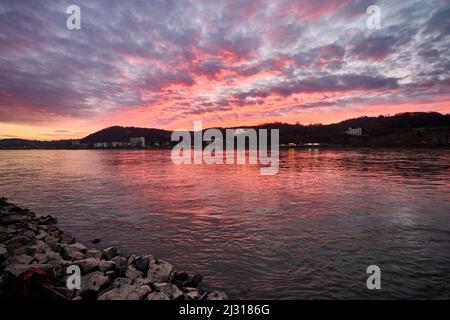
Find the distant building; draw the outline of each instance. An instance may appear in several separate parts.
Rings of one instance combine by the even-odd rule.
[[[320,143],[305,143],[304,146],[313,147],[317,147],[321,145]]]
[[[94,143],[94,148],[106,148],[110,147],[110,144],[105,142],[100,142],[98,143]]]
[[[290,147],[294,147],[298,145],[297,144],[293,142],[289,142],[288,146]]]
[[[349,127],[347,131],[345,132],[349,135],[357,136],[361,136],[362,134],[362,128],[355,128]]]
[[[146,146],[145,141],[145,137],[133,137],[135,138],[130,138],[130,146],[133,147],[144,147]]]
[[[111,144],[112,148],[123,148],[125,146],[124,142],[112,142]]]

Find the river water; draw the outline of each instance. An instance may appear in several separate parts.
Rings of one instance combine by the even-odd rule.
[[[99,248],[115,244],[124,253],[150,253],[168,260],[179,270],[202,273],[208,285],[226,289],[232,298],[256,299],[450,298],[450,150],[281,150],[279,174],[264,177],[256,165],[173,165],[169,150],[1,150],[0,155],[0,195],[37,213],[56,215],[61,227],[86,244],[94,238],[100,238]],[[377,264],[381,269],[381,290],[373,291],[366,289],[366,267]]]

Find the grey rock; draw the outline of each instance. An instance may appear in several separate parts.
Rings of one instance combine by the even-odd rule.
[[[6,247],[4,245],[0,245],[0,259],[2,259],[6,258],[8,252]]]
[[[61,245],[62,249],[62,254],[65,260],[82,260],[86,258],[84,253],[81,251],[80,251],[78,246],[74,245],[63,244]]]
[[[114,270],[116,266],[115,262],[110,260],[110,261],[101,260],[101,262],[99,266],[99,270],[103,272],[109,271],[113,271]]]
[[[45,239],[45,238],[48,234],[44,232],[42,232],[35,237],[37,241],[38,240],[42,240]]]
[[[29,239],[30,242],[35,236],[35,233],[34,232],[30,230],[27,230],[25,231],[21,234]]]
[[[170,300],[169,297],[165,296],[163,293],[154,291],[154,292],[149,293],[147,297],[147,300]]]
[[[33,255],[34,260],[38,261],[38,263],[42,263],[44,264],[49,262],[49,257],[44,253],[37,253]]]
[[[67,232],[63,232],[60,234],[60,238],[61,242],[66,243],[72,244],[75,243],[75,239],[68,233]]]
[[[188,300],[198,300],[200,299],[200,295],[198,289],[189,287],[186,287],[182,289],[185,293],[185,298]]]
[[[83,297],[90,297],[94,296],[106,288],[110,283],[110,277],[104,276],[103,272],[97,271],[86,275],[81,278],[81,288],[79,294]]]
[[[36,241],[36,253],[45,253],[45,251],[49,248],[47,244],[43,241],[40,240]]]
[[[51,237],[50,235],[45,238],[45,242],[52,250],[56,250],[58,242],[58,240],[52,236]]]
[[[134,260],[133,262],[135,266],[139,271],[146,272],[148,268],[150,259],[153,260],[153,257],[151,256],[137,256]]]
[[[34,257],[23,254],[21,255],[13,256],[12,259],[12,263],[19,264],[27,264],[25,265],[31,264],[32,260],[33,262],[33,258]]]
[[[110,247],[105,249],[101,252],[103,252],[103,256],[105,259],[106,260],[111,260],[118,255],[117,249],[114,247]]]
[[[167,297],[172,300],[179,300],[184,298],[184,294],[183,293],[176,285],[169,283],[157,283],[154,285],[156,290],[157,291],[161,293],[166,297]]]
[[[116,265],[116,271],[118,276],[121,277],[125,277],[127,269],[127,261],[124,257],[118,256],[117,256],[111,260],[114,261]]]
[[[126,278],[120,277],[118,278],[117,278],[113,281],[112,288],[115,289],[120,287],[126,284],[129,285],[131,285],[133,283],[133,279]]]
[[[37,249],[37,246],[36,245],[33,245],[26,247],[26,253],[27,255],[31,255],[31,256],[35,254]]]
[[[102,257],[102,252],[99,250],[93,249],[89,249],[91,250],[87,250],[85,256],[87,258],[94,258],[101,259]]]
[[[227,294],[221,291],[214,290],[210,292],[206,295],[206,300],[228,300],[228,298]]]
[[[59,261],[63,260],[63,259],[60,254],[56,252],[49,249],[48,248],[45,252],[45,255],[48,257],[49,261]]]
[[[9,241],[9,247],[14,249],[27,245],[30,241],[31,240],[27,237],[23,235],[19,235],[12,237]]]
[[[53,266],[49,264],[32,264],[34,265],[26,264],[11,264],[6,267],[4,271],[16,277],[17,277],[24,272],[30,269],[31,268],[36,268],[48,273],[51,273],[53,270]]]
[[[154,282],[154,283],[159,282],[161,283],[168,282],[170,278],[170,275],[173,269],[173,266],[169,263],[163,260],[161,260],[151,259],[149,263],[149,268],[147,274],[147,278]]]
[[[148,286],[137,286],[126,284],[118,288],[102,293],[98,299],[99,300],[139,300],[143,299],[151,292],[151,288]]]
[[[132,284],[135,285],[141,285],[139,286],[146,285],[150,285],[151,283],[150,279],[144,278],[137,278],[133,280]]]
[[[143,273],[135,268],[133,265],[129,265],[126,272],[126,277],[132,279],[141,278],[143,277]]]
[[[72,243],[74,244],[69,244],[68,247],[75,250],[79,251],[83,253],[86,253],[87,249],[86,246],[83,245],[79,243]]]
[[[47,216],[43,216],[39,217],[38,222],[38,224],[51,225],[53,225],[57,223],[57,219],[48,215]]]
[[[136,257],[136,255],[130,255],[127,260],[127,263],[128,265],[133,264],[134,261]]]
[[[113,279],[115,277],[116,273],[114,270],[110,270],[112,271],[107,271],[105,272],[105,276],[107,276]]]
[[[82,274],[90,273],[90,272],[98,270],[98,268],[100,264],[101,261],[98,259],[92,258],[88,258],[86,259],[75,261],[72,263],[79,266],[82,272]]]

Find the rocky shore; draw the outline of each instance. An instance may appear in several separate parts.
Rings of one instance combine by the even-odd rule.
[[[170,263],[151,255],[137,256],[122,256],[114,246],[99,251],[79,243],[69,234],[58,228],[56,218],[49,216],[38,216],[27,209],[20,208],[10,203],[4,198],[0,198],[0,299],[102,300],[227,300],[227,295],[221,291],[207,289],[200,285],[203,277],[198,274],[191,277],[186,272],[176,272]],[[80,271],[79,289],[68,288],[67,284],[68,278],[73,276],[71,269]]]

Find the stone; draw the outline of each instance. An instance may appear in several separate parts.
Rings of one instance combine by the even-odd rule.
[[[95,297],[98,293],[107,288],[110,283],[110,277],[104,276],[103,272],[97,271],[88,274],[84,276],[82,276],[81,281],[81,288],[79,294],[83,297]]]
[[[48,215],[47,216],[41,217],[39,217],[38,222],[38,224],[51,225],[57,224],[57,219]]]
[[[23,235],[19,235],[12,237],[9,241],[9,247],[15,249],[23,246],[29,243],[30,241],[31,240],[27,237]]]
[[[94,258],[101,259],[102,257],[102,252],[99,250],[93,249],[89,249],[91,250],[87,250],[85,256],[87,258]]]
[[[63,244],[62,247],[62,254],[65,260],[82,260],[86,258],[84,253],[80,251],[78,246]]]
[[[112,271],[107,271],[105,272],[105,276],[107,276],[111,278],[114,278],[116,273],[115,272],[114,270],[110,270]]]
[[[35,233],[34,232],[30,230],[25,230],[27,231],[22,232],[22,235],[28,238],[29,242],[30,241],[35,237]]]
[[[127,263],[128,265],[133,264],[134,261],[136,257],[136,255],[130,255],[127,260]]]
[[[197,274],[195,275],[194,275],[191,281],[191,283],[190,281],[192,287],[197,287],[203,279],[203,276],[199,275],[201,274]]]
[[[130,264],[127,269],[126,273],[126,277],[131,279],[142,278],[144,273],[138,270],[131,264]]]
[[[172,278],[172,282],[175,283],[182,283],[189,279],[189,277],[188,273],[184,272],[174,272]]]
[[[47,251],[46,249],[45,255],[48,257],[49,261],[59,261],[63,260],[63,259],[60,254],[54,251],[48,249]]]
[[[166,297],[172,300],[179,300],[184,298],[184,294],[183,293],[176,285],[169,283],[157,283],[155,284],[154,284],[156,291],[160,292],[161,293]]]
[[[36,253],[45,253],[45,252],[48,248],[47,244],[43,241],[40,240],[36,241]]]
[[[126,278],[120,277],[118,278],[117,278],[113,281],[112,288],[115,289],[120,287],[126,284],[131,285],[133,283],[133,279]]]
[[[126,284],[118,288],[105,292],[99,296],[98,300],[139,300],[143,299],[151,292],[151,288],[148,286],[137,286]]]
[[[151,259],[149,263],[149,268],[147,274],[147,278],[151,280],[151,281],[155,283],[158,282],[162,283],[167,282],[169,281],[170,275],[173,269],[173,266],[169,263],[163,260],[161,260]]]
[[[168,297],[163,294],[164,293],[154,291],[154,292],[149,293],[147,297],[147,300],[171,300]]]
[[[190,287],[185,287],[184,289],[183,287],[184,294],[186,299],[189,300],[198,300],[200,299],[200,295],[198,289]]]
[[[72,263],[79,266],[82,272],[82,274],[90,273],[90,272],[98,270],[98,268],[100,264],[101,261],[98,259],[92,258],[88,258],[86,259],[75,261]]]
[[[38,231],[37,227],[35,227],[37,226],[31,223],[27,223],[26,227],[30,230],[34,232],[35,233],[39,232]]]
[[[13,256],[12,259],[12,263],[21,264],[27,264],[25,265],[31,264],[32,260],[33,262],[33,258],[34,257],[23,254],[21,255]]]
[[[45,243],[53,250],[56,250],[57,248],[58,243],[57,239],[52,236],[48,235],[45,239]]]
[[[137,256],[134,260],[133,262],[135,266],[139,271],[146,272],[148,268],[149,264],[149,261],[150,257],[148,256]]]
[[[7,255],[8,252],[6,247],[4,245],[0,245],[0,259],[5,259]]]
[[[111,260],[116,263],[116,271],[118,276],[121,277],[125,277],[127,269],[127,261],[124,257],[120,256],[117,256]]]
[[[99,267],[99,270],[103,272],[109,271],[113,271],[114,270],[116,266],[115,262],[110,260],[110,261],[101,260]]]
[[[81,252],[83,253],[86,253],[87,249],[86,246],[83,245],[79,243],[74,243],[67,246],[70,248]]]
[[[24,215],[16,214],[9,214],[2,217],[1,222],[2,225],[7,225],[24,222],[28,218]]]
[[[26,254],[29,255],[33,256],[36,253],[37,247],[36,245],[33,245],[26,247]]]
[[[42,263],[44,264],[49,262],[49,257],[44,253],[37,253],[33,255],[34,260],[38,261],[38,263]]]
[[[118,255],[117,249],[114,247],[110,247],[105,249],[101,252],[103,252],[103,256],[105,260],[111,260]]]
[[[53,270],[53,266],[49,264],[32,264],[34,265],[26,264],[18,264],[12,263],[14,264],[9,264],[5,269],[4,271],[16,277],[19,277],[19,275],[28,270],[32,268],[36,268],[48,273],[51,273]]]
[[[60,235],[60,239],[62,243],[66,243],[71,244],[75,243],[75,239],[68,233],[66,232],[62,232]]]
[[[214,290],[210,292],[206,295],[206,300],[228,300],[228,298],[227,294],[221,291]]]
[[[139,286],[146,285],[151,285],[151,283],[150,279],[144,278],[137,278],[133,280],[132,284],[135,285],[141,285]]]
[[[92,240],[91,243],[96,244],[100,242],[101,240],[97,238],[96,238]]]

